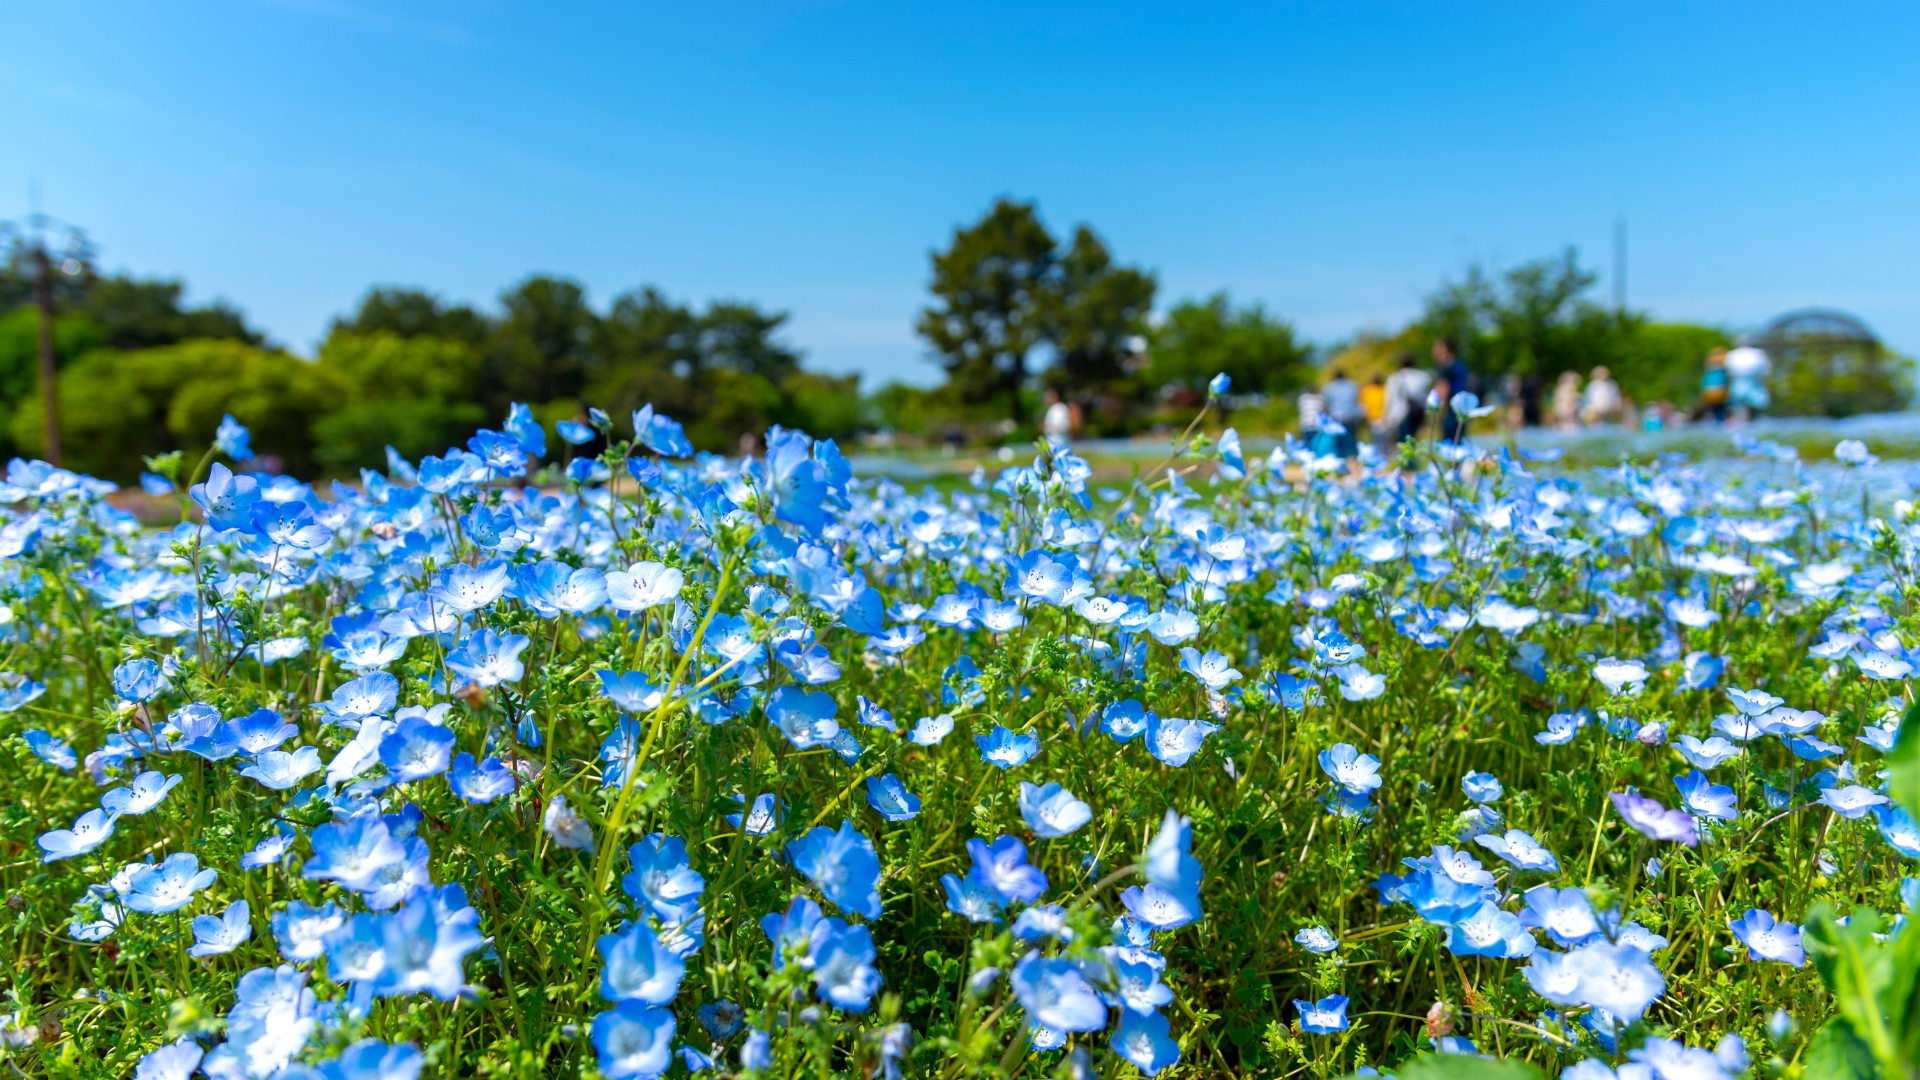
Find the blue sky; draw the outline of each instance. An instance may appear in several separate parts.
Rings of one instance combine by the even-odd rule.
[[[1629,301],[1662,317],[1750,327],[1790,308],[1819,303],[1858,313],[1902,351],[1920,352],[1920,66],[1911,57],[1920,15],[1914,6],[1727,4],[1037,4],[742,3],[227,2],[8,5],[0,19],[8,54],[0,79],[0,218],[23,214],[35,183],[45,211],[89,228],[109,266],[187,278],[194,298],[224,297],[301,353],[373,282],[415,284],[483,305],[532,270],[575,275],[599,302],[646,282],[693,300],[743,297],[792,312],[790,337],[818,367],[928,383],[938,376],[910,329],[925,290],[928,252],[1002,194],[1035,199],[1056,231],[1091,222],[1121,257],[1160,275],[1162,304],[1219,289],[1264,302],[1320,342],[1405,320],[1432,286],[1476,261],[1496,269],[1576,244],[1590,265],[1609,270],[1615,216],[1629,220]]]

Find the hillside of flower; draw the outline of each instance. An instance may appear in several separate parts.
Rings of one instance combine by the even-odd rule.
[[[205,454],[150,459],[146,491],[177,503],[177,525],[142,526],[98,479],[15,459],[0,486],[0,886],[1,1056],[16,1076],[158,1080],[414,1080],[421,1077],[1120,1077],[1563,1076],[1578,1080],[1909,1076],[1920,1057],[1920,937],[1905,922],[1920,897],[1920,735],[1901,731],[1920,639],[1911,598],[1920,533],[1903,471],[1851,440],[1820,464],[1750,437],[1736,463],[1664,457],[1576,471],[1545,451],[1424,442],[1349,469],[1289,440],[1261,459],[1199,418],[1160,461],[1111,483],[1066,445],[938,489],[856,476],[834,443],[774,428],[751,460],[696,454],[679,423],[652,410],[544,425],[520,406],[465,446],[323,486],[248,469],[250,434],[230,418]]]

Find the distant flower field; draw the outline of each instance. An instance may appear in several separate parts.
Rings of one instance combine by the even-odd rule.
[[[1248,461],[1236,435],[1183,436],[1163,461],[1110,485],[1063,445],[946,492],[856,477],[834,443],[775,428],[758,460],[694,455],[678,423],[651,411],[544,428],[518,405],[499,432],[326,489],[246,470],[249,433],[229,419],[204,457],[153,459],[146,494],[179,502],[177,527],[146,528],[106,500],[113,485],[16,459],[0,485],[0,889],[5,893],[0,1058],[23,1076],[387,1080],[439,1077],[1351,1076],[1708,1080],[1738,1076],[1907,1077],[1920,1056],[1920,937],[1905,924],[1920,895],[1920,720],[1903,727],[1920,640],[1912,599],[1920,526],[1864,444],[1848,442],[1816,470],[1778,444],[1746,440],[1747,470],[1667,458],[1575,473],[1537,453],[1427,443],[1349,471],[1290,442]]]

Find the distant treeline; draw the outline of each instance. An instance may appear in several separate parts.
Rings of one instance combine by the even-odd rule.
[[[113,277],[63,282],[55,327],[63,443],[68,466],[123,481],[138,476],[143,456],[203,446],[227,412],[254,431],[256,448],[296,475],[345,474],[383,463],[386,444],[411,457],[443,451],[503,416],[510,401],[529,402],[544,421],[574,418],[591,402],[619,416],[648,402],[684,421],[689,436],[700,448],[737,453],[741,436],[779,424],[844,438],[860,429],[859,379],[810,373],[777,335],[786,317],[745,303],[715,302],[698,311],[649,288],[621,295],[604,311],[594,310],[577,282],[536,275],[503,293],[499,314],[488,314],[409,288],[375,288],[350,315],[337,319],[312,361],[274,347],[228,306],[185,308],[180,283]],[[10,311],[0,318],[0,453],[38,453],[44,418],[37,393],[37,313],[29,304],[29,270],[11,275],[0,297]]]
[[[930,300],[915,325],[947,380],[932,390],[891,384],[862,396],[859,378],[806,371],[801,353],[781,338],[787,315],[744,302],[713,301],[700,310],[648,287],[626,292],[598,310],[574,280],[535,275],[506,290],[491,313],[404,287],[374,287],[351,313],[336,320],[312,361],[275,347],[228,305],[184,306],[182,283],[80,273],[58,275],[56,327],[63,439],[68,465],[120,481],[138,476],[143,456],[203,446],[227,412],[254,431],[257,448],[297,475],[347,474],[383,463],[386,444],[413,458],[455,445],[520,401],[549,423],[598,405],[618,417],[646,403],[681,420],[697,448],[731,453],[775,423],[835,439],[884,430],[904,441],[1031,439],[1049,390],[1076,406],[1085,435],[1127,435],[1157,424],[1183,425],[1204,400],[1207,381],[1221,371],[1233,377],[1235,420],[1244,430],[1292,425],[1294,395],[1340,366],[1359,379],[1386,371],[1403,351],[1425,360],[1435,339],[1453,339],[1485,390],[1498,390],[1507,376],[1530,376],[1546,387],[1562,372],[1606,367],[1636,401],[1693,402],[1707,352],[1732,342],[1720,327],[1655,322],[1645,313],[1602,306],[1589,297],[1598,277],[1568,251],[1491,276],[1477,267],[1436,290],[1409,324],[1317,350],[1261,304],[1235,304],[1225,292],[1178,302],[1153,316],[1159,283],[1151,271],[1119,262],[1093,228],[1080,224],[1064,242],[1047,228],[1033,204],[1002,200],[931,255]],[[31,267],[17,248],[0,280],[0,454],[36,454],[42,444]],[[1790,372],[1776,372],[1776,412],[1820,412],[1822,398],[1797,392]],[[1899,409],[1911,394],[1903,358],[1891,383],[1863,388],[1866,397]]]

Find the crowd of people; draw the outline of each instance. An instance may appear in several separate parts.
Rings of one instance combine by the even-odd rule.
[[[1691,409],[1683,410],[1664,400],[1639,406],[1604,366],[1595,366],[1584,379],[1575,371],[1562,371],[1548,396],[1538,375],[1509,374],[1495,381],[1477,378],[1450,340],[1442,339],[1432,345],[1431,366],[1423,365],[1412,351],[1399,352],[1390,375],[1376,374],[1363,386],[1344,367],[1333,367],[1325,384],[1302,393],[1298,402],[1302,438],[1319,453],[1346,458],[1356,457],[1362,436],[1369,438],[1382,453],[1424,433],[1430,420],[1437,423],[1437,436],[1448,443],[1461,439],[1467,419],[1453,407],[1456,393],[1472,393],[1476,415],[1500,416],[1508,429],[1548,426],[1565,433],[1602,425],[1654,431],[1681,424],[1743,422],[1765,411],[1770,403],[1766,380],[1770,365],[1766,353],[1752,346],[1715,350],[1706,358],[1698,398]]]

